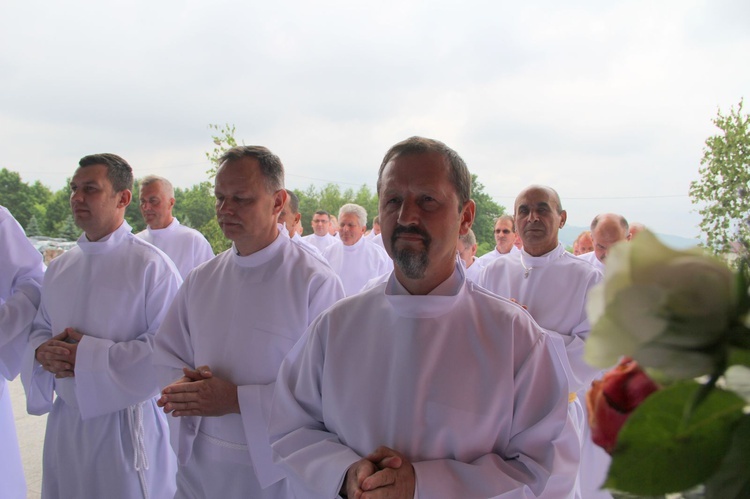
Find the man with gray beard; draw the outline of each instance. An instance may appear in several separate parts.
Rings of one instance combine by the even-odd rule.
[[[393,146],[382,161],[378,179],[379,211],[384,247],[395,264],[393,272],[363,292],[337,302],[314,321],[280,366],[268,425],[275,457],[302,498],[356,497],[430,498],[439,497],[537,497],[545,491],[547,497],[564,498],[568,491],[545,489],[559,453],[556,443],[566,421],[567,389],[564,367],[545,333],[520,306],[495,296],[467,280],[456,256],[456,239],[470,229],[476,208],[470,197],[471,175],[459,155],[440,141],[414,137]]]

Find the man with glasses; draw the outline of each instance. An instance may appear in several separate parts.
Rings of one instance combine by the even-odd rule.
[[[303,240],[313,245],[322,253],[327,247],[336,242],[336,238],[328,231],[331,224],[331,216],[326,210],[317,210],[313,216],[311,224],[314,232],[307,236],[302,237]]]
[[[491,251],[480,258],[481,263],[484,267],[496,259],[513,253],[517,253],[518,249],[514,245],[516,229],[513,216],[509,215],[502,215],[495,220],[494,235],[496,243],[496,247]]]

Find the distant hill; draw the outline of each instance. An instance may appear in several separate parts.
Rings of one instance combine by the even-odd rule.
[[[697,246],[699,243],[698,239],[693,239],[672,235],[656,233],[655,235],[665,244],[676,249],[683,249]],[[573,242],[578,235],[585,230],[588,230],[588,227],[566,226],[559,231],[559,240],[567,247],[572,247]]]

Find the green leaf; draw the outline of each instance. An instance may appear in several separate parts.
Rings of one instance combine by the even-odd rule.
[[[632,414],[620,432],[605,487],[639,495],[655,495],[683,491],[703,482],[714,473],[727,451],[734,426],[741,417],[744,400],[731,392],[714,389],[696,409],[688,421],[683,421],[683,411],[700,387],[698,383],[691,381],[676,384],[652,394]]]
[[[740,365],[750,367],[750,350],[742,348],[729,347],[728,352],[728,358],[727,363],[729,366],[736,365]]]
[[[737,426],[732,436],[730,448],[717,472],[706,481],[706,499],[744,499],[750,497],[750,448],[750,415],[745,415]]]

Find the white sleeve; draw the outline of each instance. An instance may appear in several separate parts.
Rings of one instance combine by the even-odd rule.
[[[120,410],[154,396],[160,388],[152,362],[154,336],[182,282],[176,271],[165,270],[159,274],[146,292],[146,307],[147,329],[132,340],[119,342],[85,335],[78,346],[75,371],[76,393],[83,420]]]

